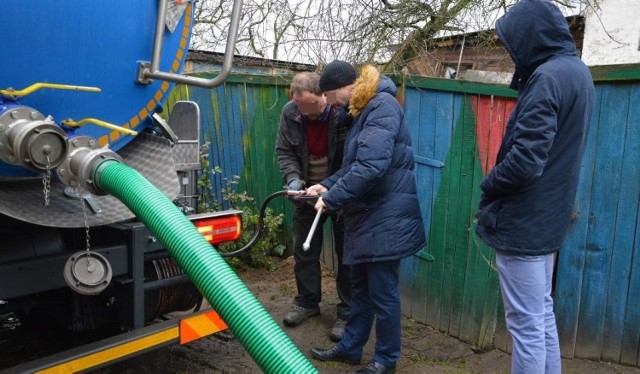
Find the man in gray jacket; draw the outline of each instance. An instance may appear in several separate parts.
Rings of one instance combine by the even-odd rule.
[[[293,79],[290,89],[292,100],[285,105],[282,112],[276,147],[276,152],[282,176],[289,190],[297,191],[314,184],[327,177],[340,168],[346,131],[346,111],[328,104],[319,87],[319,74],[310,72],[298,73]],[[320,313],[319,304],[321,300],[321,276],[320,257],[323,244],[323,224],[330,216],[333,226],[334,244],[338,265],[336,272],[336,287],[340,302],[337,307],[337,319],[330,333],[330,338],[334,341],[339,341],[349,316],[349,305],[351,294],[351,287],[349,277],[349,267],[344,265],[342,261],[344,228],[342,217],[334,213],[323,214],[307,251],[302,247],[310,230],[316,214],[313,205],[292,198],[294,205],[294,238],[293,253],[295,262],[294,269],[298,293],[295,298],[293,307],[285,316],[283,321],[286,326],[297,326],[306,319]],[[357,75],[354,71],[345,73],[344,79],[354,81]]]

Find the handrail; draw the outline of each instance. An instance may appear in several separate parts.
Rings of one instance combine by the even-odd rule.
[[[167,0],[160,0],[158,19],[156,26],[156,33],[154,41],[154,47],[152,59],[150,66],[145,64],[141,66],[138,80],[142,83],[148,83],[150,79],[158,79],[174,83],[183,84],[206,88],[213,88],[222,84],[230,73],[231,69],[241,14],[242,0],[235,0],[232,11],[231,20],[222,69],[218,75],[212,79],[207,79],[159,71],[166,14],[167,12]]]

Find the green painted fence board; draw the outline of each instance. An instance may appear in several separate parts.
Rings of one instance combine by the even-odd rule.
[[[451,318],[449,330],[452,335],[465,338],[465,332],[461,331],[461,321],[463,317],[464,309],[463,303],[469,301],[465,296],[466,291],[465,282],[469,275],[468,270],[475,265],[470,259],[468,248],[471,208],[470,203],[474,188],[473,184],[473,168],[475,156],[475,145],[476,141],[475,120],[471,110],[471,101],[478,98],[466,94],[459,111],[461,115],[457,127],[461,133],[460,142],[457,146],[459,153],[459,170],[453,170],[454,174],[458,175],[455,192],[455,203],[451,206],[456,214],[452,226],[455,233],[454,239],[455,257],[453,262],[454,266],[452,275],[453,287],[451,294],[450,313]],[[458,166],[457,161],[452,167]]]
[[[640,80],[640,64],[622,64],[620,65],[594,66],[590,68],[594,82],[618,81],[627,82]]]

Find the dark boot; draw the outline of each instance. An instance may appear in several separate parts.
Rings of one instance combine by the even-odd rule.
[[[338,349],[336,345],[331,348],[327,349],[323,349],[314,347],[310,349],[310,352],[313,357],[321,361],[332,361],[343,362],[352,365],[360,365],[360,359],[354,359],[348,356],[343,352]]]
[[[288,313],[284,316],[283,323],[287,326],[297,326],[305,320],[310,317],[315,316],[320,314],[320,310],[318,307],[312,308],[306,308],[296,305],[294,305]]]
[[[374,361],[368,364],[360,369],[356,370],[355,373],[361,373],[382,374],[394,374],[396,371],[395,365],[394,367],[387,367],[381,364]]]

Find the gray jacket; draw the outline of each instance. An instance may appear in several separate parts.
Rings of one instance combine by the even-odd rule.
[[[278,158],[278,162],[285,185],[294,179],[307,180],[309,159],[307,132],[305,119],[300,113],[297,105],[294,101],[290,101],[284,107],[281,116],[275,151]],[[334,173],[341,167],[344,144],[347,128],[350,123],[350,118],[344,109],[331,106],[329,115],[330,121],[328,155],[330,173]]]

